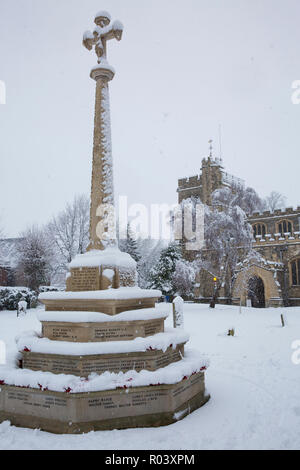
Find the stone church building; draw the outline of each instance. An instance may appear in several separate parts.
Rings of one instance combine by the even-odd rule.
[[[293,306],[300,305],[300,206],[296,210],[289,208],[282,210],[276,210],[272,213],[268,211],[253,213],[247,217],[253,229],[253,250],[260,256],[254,256],[241,259],[235,272],[233,286],[229,295],[226,285],[221,288],[219,302],[224,303],[230,303],[246,305],[250,300],[253,307],[266,307]],[[200,175],[179,179],[177,192],[179,203],[186,199],[193,198],[199,198],[205,205],[212,206],[211,194],[218,188],[244,185],[243,181],[225,172],[222,161],[213,158],[211,153],[208,158],[203,159]],[[216,274],[208,270],[202,269],[198,274],[196,279],[195,300],[201,302],[209,302],[213,294]],[[193,252],[192,258],[196,258],[197,252]],[[206,247],[207,252],[210,247]]]

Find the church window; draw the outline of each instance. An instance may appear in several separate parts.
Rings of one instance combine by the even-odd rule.
[[[283,236],[284,234],[289,232],[290,233],[292,234],[293,230],[293,226],[292,222],[285,220],[278,222],[278,233],[279,233]]]
[[[292,285],[300,285],[300,257],[299,259],[292,261],[291,266],[292,281]]]
[[[266,228],[265,224],[257,224],[253,225],[253,234],[255,239],[257,235],[259,235],[263,238],[265,238],[266,232]]]

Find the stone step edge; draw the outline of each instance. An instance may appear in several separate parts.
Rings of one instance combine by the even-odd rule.
[[[50,419],[30,415],[30,421],[27,415],[11,414],[11,412],[0,411],[0,422],[6,421],[10,421],[12,425],[24,428],[39,429],[43,431],[51,432],[57,434],[81,434],[90,432],[120,429],[153,427],[170,425],[179,421],[197,409],[205,405],[210,400],[210,395],[206,391],[200,392],[183,403],[173,411],[169,412],[153,413],[145,415],[140,415],[118,418],[111,418],[108,420],[80,422],[57,423]]]
[[[113,316],[103,313],[98,312],[76,311],[45,311],[37,313],[38,320],[42,322],[63,322],[75,324],[90,323],[107,323],[126,322],[147,321],[159,319],[165,319],[169,316],[169,312],[159,312],[156,308],[150,308],[131,310],[119,313],[117,315]]]
[[[49,354],[55,354],[73,356],[82,356],[104,354],[140,352],[144,352],[150,349],[160,350],[164,351],[171,345],[175,347],[179,344],[185,343],[189,341],[189,334],[180,329],[169,328],[165,331],[145,338],[139,337],[129,341],[99,342],[91,342],[85,343],[57,341],[39,337],[36,332],[32,332],[19,335],[16,339],[17,346],[19,353],[24,351]]]
[[[196,351],[188,349],[181,361],[170,364],[155,371],[142,371],[138,372],[132,371],[117,374],[108,372],[100,375],[96,374],[91,374],[88,379],[79,377],[73,375],[55,374],[48,372],[34,371],[9,367],[0,367],[0,389],[2,385],[10,385],[22,388],[29,388],[38,389],[46,391],[74,393],[88,393],[126,388],[152,386],[159,384],[164,385],[171,385],[177,383],[194,374],[206,370],[209,365],[208,359],[202,356]]]
[[[65,354],[47,353],[36,352],[30,351],[18,351],[23,355],[37,355],[41,356],[43,355],[61,359],[66,358],[70,360],[74,361],[82,359],[93,360],[93,359],[97,360],[104,359],[108,360],[112,360],[116,358],[123,358],[123,356],[125,361],[126,358],[137,357],[142,358],[140,359],[145,360],[144,356],[149,356],[149,360],[157,354],[164,354],[170,352],[171,350],[176,351],[177,349],[184,348],[186,343],[177,343],[176,348],[171,345],[166,350],[158,349],[151,349],[144,351],[139,351],[119,353],[98,354],[82,355],[75,355],[69,356]]]

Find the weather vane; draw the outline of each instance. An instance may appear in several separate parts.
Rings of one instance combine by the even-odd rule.
[[[212,145],[213,141],[211,138],[208,143],[210,144],[209,149],[210,152],[209,157],[212,158],[213,145],[212,147]]]

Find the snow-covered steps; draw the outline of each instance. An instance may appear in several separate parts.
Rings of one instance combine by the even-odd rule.
[[[142,309],[126,311],[115,316],[109,316],[105,314],[97,312],[84,312],[64,311],[54,312],[50,311],[39,313],[38,318],[42,324],[42,335],[49,339],[59,341],[82,342],[100,342],[133,340],[138,337],[147,337],[164,331],[164,320],[168,317],[168,312],[162,312],[152,307],[147,309]]]
[[[174,346],[185,343],[189,340],[189,334],[180,329],[167,328],[165,332],[156,334],[146,338],[137,338],[131,341],[104,342],[86,343],[54,341],[45,338],[41,338],[34,331],[21,333],[16,339],[17,346],[19,351],[29,350],[32,352],[50,354],[58,354],[72,356],[81,356],[103,354],[112,354],[116,353],[121,354],[135,352],[144,352],[150,350],[159,350],[166,351],[170,344]]]
[[[107,371],[118,373],[121,371],[126,372],[130,370],[134,370],[138,371],[145,370],[155,371],[159,368],[181,360],[184,353],[184,344],[170,347],[165,351],[158,350],[142,352],[116,354],[76,356],[49,354],[26,352],[22,352],[22,364],[24,368],[39,371],[49,371],[58,374],[71,374],[82,377],[87,377],[92,373],[102,374]]]
[[[205,391],[204,372],[209,362],[194,351],[188,351],[186,356],[180,361],[161,368],[154,372],[144,370],[140,372],[132,371],[118,374],[107,372],[101,375],[93,374],[85,378],[62,374],[56,375],[49,372],[34,371],[22,369],[0,368],[0,421],[9,420],[13,425],[32,428],[38,428],[49,432],[62,433],[79,433],[107,429],[168,425],[175,422],[206,403],[209,398]]]
[[[176,383],[166,385],[156,384],[152,386],[128,387],[106,391],[86,392],[75,394],[68,388],[63,392],[55,392],[47,390],[27,388],[22,388],[5,384],[0,386],[0,422],[9,420],[12,425],[31,428],[37,428],[49,432],[64,434],[76,434],[101,430],[170,425],[202,406],[209,400],[209,395],[205,393],[204,372],[196,372],[190,376],[186,376]]]
[[[64,292],[51,292],[40,294],[39,299],[45,306],[47,311],[76,311],[99,312],[111,315],[115,315],[125,311],[138,309],[151,308],[155,308],[155,303],[161,295],[161,292],[157,290],[148,290],[135,287],[122,287],[117,289],[96,290],[90,291]]]
[[[171,364],[156,371],[151,371],[143,370],[139,372],[133,370],[126,372],[113,373],[107,372],[101,375],[93,373],[87,378],[83,378],[68,374],[61,374],[57,375],[51,372],[33,371],[27,369],[23,369],[7,367],[0,367],[0,387],[3,385],[12,385],[24,389],[29,388],[38,390],[58,392],[67,392],[73,394],[77,394],[116,390],[159,385],[169,385],[177,383],[196,373],[206,370],[209,365],[209,360],[194,350],[187,349],[184,358],[179,362]]]
[[[190,337],[182,330],[170,329],[166,332],[145,338],[137,338],[131,341],[121,341],[101,343],[76,343],[52,341],[46,338],[40,338],[36,335],[27,333],[17,339],[17,346],[22,355],[22,367],[26,369],[46,371],[58,374],[71,374],[87,378],[92,373],[102,374],[107,371],[117,373],[132,370],[150,370],[154,371],[160,368],[181,360],[184,355],[184,345]]]

